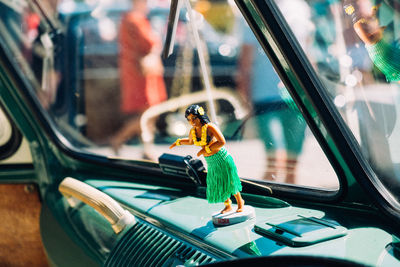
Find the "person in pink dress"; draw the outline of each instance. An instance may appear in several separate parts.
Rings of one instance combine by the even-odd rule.
[[[162,47],[161,41],[157,34],[152,30],[150,23],[147,17],[148,9],[146,0],[133,0],[133,6],[131,11],[123,15],[120,28],[120,51],[119,60],[120,74],[121,96],[121,111],[129,116],[127,123],[112,137],[111,142],[112,148],[116,154],[123,144],[131,138],[139,136],[141,132],[140,125],[140,116],[147,108],[160,103],[167,99],[167,94],[163,76],[163,67],[160,55]]]

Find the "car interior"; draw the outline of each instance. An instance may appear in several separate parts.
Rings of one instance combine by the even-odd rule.
[[[284,266],[400,266],[400,189],[398,121],[399,83],[386,75],[372,55],[372,48],[384,42],[395,51],[378,54],[393,62],[392,69],[396,69],[400,4],[397,0],[196,0],[59,0],[0,0],[0,218],[0,265],[11,266]],[[193,104],[197,107],[198,119],[205,114],[210,125],[222,136],[224,149],[237,170],[244,206],[242,212],[235,192],[228,195],[233,210],[223,214],[224,202],[210,202],[211,178],[210,145],[194,146],[204,140],[185,114]],[[380,40],[372,45],[364,44],[357,27],[360,22],[363,30],[371,31],[370,21],[379,26]],[[218,162],[216,169],[223,169],[225,162]],[[155,92],[156,78],[161,83]]]

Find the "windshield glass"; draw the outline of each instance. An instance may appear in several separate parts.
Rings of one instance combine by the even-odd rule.
[[[275,0],[276,4],[287,21],[291,29],[325,87],[333,103],[351,130],[359,145],[361,151],[377,176],[374,180],[379,184],[383,184],[398,199],[400,195],[399,173],[400,153],[400,138],[399,117],[400,93],[399,89],[400,73],[400,58],[399,41],[400,27],[400,1],[394,0],[347,0],[343,1],[331,0],[314,0],[310,1],[298,0]],[[300,17],[306,16],[310,18],[310,25],[306,28],[300,27],[294,22]]]
[[[44,21],[39,11],[26,2],[2,0],[0,4],[0,38],[2,46],[6,50],[39,101],[43,109],[67,142],[77,150],[108,157],[135,160],[157,160],[162,153],[197,156],[201,146],[185,146],[185,140],[179,147],[169,148],[179,138],[192,138],[191,127],[196,123],[185,117],[185,109],[192,104],[200,105],[215,127],[221,131],[226,141],[225,147],[234,158],[240,176],[251,180],[294,184],[333,190],[340,188],[337,176],[309,128],[243,17],[231,1],[179,1],[176,30],[171,55],[166,58],[160,57],[167,30],[170,1],[121,0],[113,1],[60,1],[56,6],[57,28]],[[199,131],[195,144],[210,143],[216,135],[203,137]],[[307,28],[313,24],[309,15],[299,22]],[[206,166],[204,156],[200,157]]]

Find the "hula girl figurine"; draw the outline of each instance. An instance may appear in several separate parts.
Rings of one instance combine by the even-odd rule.
[[[236,212],[243,212],[244,202],[240,193],[242,189],[241,183],[238,175],[236,166],[233,159],[224,146],[226,142],[224,137],[219,129],[215,125],[211,123],[203,108],[198,105],[191,105],[186,109],[185,116],[192,127],[188,138],[178,139],[169,148],[182,145],[193,145],[200,146],[201,150],[197,154],[197,156],[204,156],[208,166],[207,179],[207,189],[206,191],[208,203],[213,203],[224,202],[225,208],[220,212],[223,214],[232,210],[232,202],[230,198],[232,194],[237,202],[237,208]]]

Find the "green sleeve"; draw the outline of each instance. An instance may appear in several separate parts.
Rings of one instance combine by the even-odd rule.
[[[374,64],[386,77],[387,81],[391,82],[396,81],[400,81],[400,49],[394,47],[387,43],[382,39],[377,43],[373,45],[365,46],[368,52],[370,57]]]

